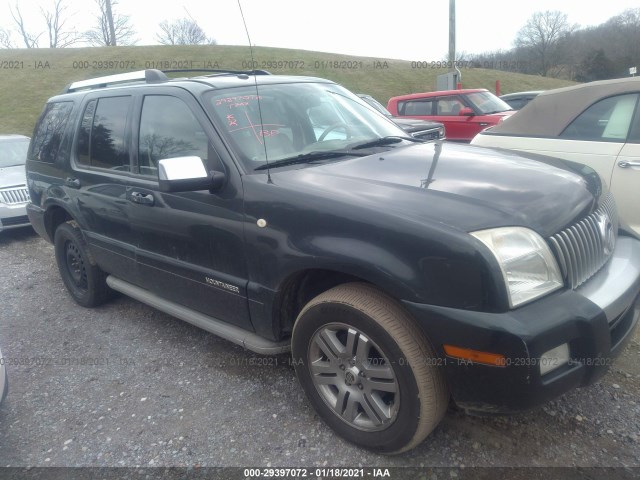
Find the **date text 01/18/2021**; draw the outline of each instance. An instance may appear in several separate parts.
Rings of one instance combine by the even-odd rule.
[[[391,474],[388,468],[342,468],[324,467],[322,468],[248,468],[244,469],[243,474],[246,479],[249,479],[258,477],[263,478],[323,478],[321,479],[334,478],[391,478]]]

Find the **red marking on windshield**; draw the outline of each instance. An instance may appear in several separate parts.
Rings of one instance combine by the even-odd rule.
[[[260,137],[256,132],[256,129],[251,120],[249,116],[245,110],[245,115],[249,123],[249,125],[253,132],[256,138],[261,145],[263,143]]]
[[[228,97],[216,100],[215,106],[225,106],[231,108],[231,107],[246,106],[249,104],[249,101],[254,101],[261,100],[262,97],[254,95],[246,95],[244,96]]]

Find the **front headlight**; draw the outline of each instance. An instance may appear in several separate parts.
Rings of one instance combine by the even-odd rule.
[[[492,252],[500,265],[509,296],[510,307],[514,308],[563,287],[563,280],[556,261],[544,240],[535,232],[529,229],[521,227],[504,227],[493,229],[470,233],[485,244]]]

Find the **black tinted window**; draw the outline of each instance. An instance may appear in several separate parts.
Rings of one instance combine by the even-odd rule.
[[[97,104],[90,136],[90,165],[94,167],[129,171],[129,156],[125,138],[125,132],[131,97],[109,97],[99,99]]]
[[[55,102],[47,105],[34,134],[32,149],[29,156],[30,159],[40,161],[52,163],[56,161],[63,138],[68,119],[73,107],[73,102]]]
[[[138,162],[140,173],[147,175],[157,175],[157,166],[160,159],[188,156],[197,156],[206,161],[208,160],[208,138],[194,115],[186,104],[181,100],[175,97],[158,95],[152,95],[144,98],[139,134]]]
[[[97,101],[98,100],[91,100],[86,106],[83,115],[77,139],[77,162],[83,165],[89,165],[90,161],[90,137]]]

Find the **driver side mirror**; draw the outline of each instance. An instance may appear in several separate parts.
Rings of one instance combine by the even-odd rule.
[[[467,107],[462,107],[464,108],[461,108],[458,114],[460,116],[474,116],[475,114],[475,113],[471,108]]]
[[[197,156],[185,156],[163,159],[159,160],[158,164],[159,186],[161,192],[182,192],[189,191],[208,190],[212,192],[220,189],[226,183],[226,176],[224,172],[216,171],[207,172],[203,160]]]

